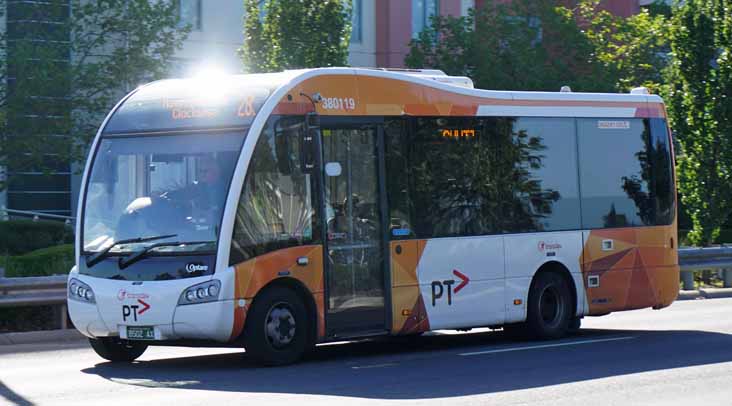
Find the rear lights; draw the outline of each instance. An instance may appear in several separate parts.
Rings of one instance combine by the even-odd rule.
[[[87,303],[94,304],[96,303],[94,294],[91,288],[86,284],[77,279],[73,278],[69,281],[68,288],[68,298],[74,300]]]
[[[220,280],[212,280],[192,286],[184,290],[179,299],[178,305],[183,305],[203,303],[210,302],[218,300],[221,285]]]

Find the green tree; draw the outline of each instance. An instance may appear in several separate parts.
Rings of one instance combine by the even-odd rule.
[[[0,167],[8,168],[10,172],[39,171],[49,172],[81,160],[105,115],[122,95],[141,84],[164,77],[174,54],[190,31],[190,27],[179,27],[177,3],[173,1],[152,2],[145,0],[52,0],[14,6],[15,14],[8,24],[15,33],[10,41],[6,32],[0,40],[0,50],[4,57],[0,65],[5,85],[0,96],[1,127],[0,140]],[[0,8],[5,10],[5,2],[0,0]],[[52,21],[54,24],[43,24],[38,21]],[[7,185],[3,181],[0,190]]]
[[[410,51],[405,61],[407,66],[416,68],[429,67],[441,69],[451,75],[465,75],[471,77],[478,87],[491,89],[556,91],[563,85],[570,85],[575,91],[625,91],[641,85],[656,89],[662,80],[661,73],[666,64],[665,52],[667,48],[665,25],[667,8],[656,6],[626,19],[601,9],[599,0],[582,0],[573,8],[559,6],[553,1],[518,0],[508,4],[494,0],[488,2],[479,10],[472,10],[467,17],[438,16],[432,19],[431,25],[410,43]]]
[[[732,210],[732,14],[732,0],[687,0],[676,8],[670,21],[669,36],[671,51],[671,61],[666,73],[665,99],[668,105],[672,127],[682,148],[678,153],[678,164],[679,190],[693,223],[693,229],[688,236],[691,243],[698,245],[709,245],[718,236],[721,225],[727,221]]]
[[[244,46],[238,51],[248,72],[270,72],[288,69],[334,66],[346,66],[351,29],[350,19],[352,2],[340,0],[245,0],[246,15],[244,21]],[[260,10],[266,13],[262,19]]]
[[[629,17],[618,16],[600,8],[600,0],[582,0],[574,10],[564,9],[566,15],[576,15],[582,27],[582,33],[591,44],[594,51],[590,57],[601,65],[602,80],[611,82],[615,91],[626,92],[635,87],[644,86],[656,92],[663,80],[662,73],[667,63],[666,55],[668,51],[667,32],[667,17],[670,9],[667,5],[655,4],[647,9],[642,9],[639,13]]]
[[[556,6],[554,1],[517,0],[508,4],[496,1],[488,1],[480,10],[471,10],[467,17],[437,16],[432,18],[430,26],[410,43],[410,50],[405,61],[406,65],[413,68],[439,68],[452,75],[465,75],[471,77],[479,88],[557,91],[564,85],[569,85],[575,90],[604,91],[612,89],[612,81],[606,80],[600,63],[593,59],[594,48],[577,23],[571,10]]]

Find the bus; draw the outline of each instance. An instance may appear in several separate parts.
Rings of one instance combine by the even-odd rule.
[[[76,238],[76,262],[68,278],[68,307],[71,319],[99,356],[114,362],[131,362],[152,345],[243,347],[252,359],[271,365],[293,363],[319,343],[387,335],[416,335],[433,330],[490,327],[541,339],[558,339],[578,329],[582,318],[623,310],[668,307],[678,295],[677,210],[672,140],[662,99],[640,87],[627,94],[576,93],[564,87],[559,93],[475,90],[469,78],[448,76],[437,70],[321,68],[273,73],[163,80],[142,86],[123,98],[106,117],[92,144],[82,180]]]

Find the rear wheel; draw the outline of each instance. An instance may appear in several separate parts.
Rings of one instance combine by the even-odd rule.
[[[581,318],[579,317],[574,317],[571,321],[568,328],[568,332],[571,334],[577,334],[581,328]]]
[[[300,297],[291,289],[276,287],[262,292],[260,296],[256,298],[253,307],[247,316],[245,331],[245,350],[257,361],[266,365],[283,365],[295,362],[301,358],[308,346],[308,323],[306,309]]]
[[[567,282],[561,275],[551,272],[543,272],[538,274],[530,289],[528,303],[526,327],[530,336],[540,339],[554,339],[563,337],[568,331],[573,318],[570,288]]]
[[[91,346],[98,355],[103,358],[112,362],[132,362],[144,353],[148,346],[142,343],[124,340],[114,337],[99,337],[101,338],[89,339]]]

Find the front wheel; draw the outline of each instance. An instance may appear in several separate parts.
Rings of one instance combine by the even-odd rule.
[[[537,275],[535,280],[530,289],[529,295],[526,326],[530,335],[535,338],[542,339],[556,339],[565,336],[570,328],[570,324],[574,316],[572,312],[573,306],[571,302],[572,297],[568,283],[561,275],[551,272],[544,272]]]
[[[292,363],[300,359],[308,347],[308,323],[306,309],[300,297],[291,289],[276,287],[262,292],[260,296],[256,298],[253,307],[247,316],[244,342],[246,351],[258,362],[267,365],[283,365]]]
[[[132,362],[144,353],[148,346],[143,343],[135,342],[124,340],[114,337],[101,337],[94,339],[90,338],[89,341],[95,352],[101,357],[112,362]]]

